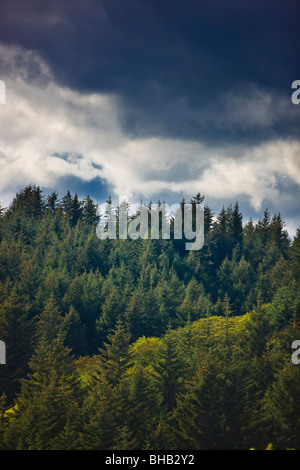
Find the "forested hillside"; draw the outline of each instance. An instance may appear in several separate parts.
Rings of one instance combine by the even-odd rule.
[[[300,366],[291,361],[293,340],[300,340],[300,229],[291,242],[280,214],[270,214],[266,209],[258,222],[244,222],[237,202],[217,214],[205,204],[205,243],[200,251],[186,251],[183,240],[100,240],[96,234],[97,215],[95,202],[88,196],[82,200],[68,191],[62,198],[55,193],[45,197],[39,187],[27,186],[0,215],[0,339],[6,343],[6,364],[0,365],[0,449],[264,449],[271,442],[275,449],[300,448]],[[204,198],[198,194],[191,201],[198,202]]]

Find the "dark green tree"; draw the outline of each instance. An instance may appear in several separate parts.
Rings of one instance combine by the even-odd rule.
[[[5,342],[6,350],[6,364],[0,366],[0,395],[4,393],[9,404],[12,402],[20,388],[20,379],[24,378],[29,371],[28,362],[33,351],[33,346],[32,342],[33,334],[33,321],[30,317],[29,307],[22,301],[22,298],[12,291],[0,304],[0,339]]]
[[[28,185],[21,191],[16,195],[9,207],[9,213],[17,213],[20,215],[24,215],[36,217],[37,216],[41,216],[44,208],[44,203],[42,193],[42,191],[39,186]]]
[[[83,200],[82,211],[82,218],[85,224],[89,226],[96,226],[99,220],[99,216],[97,212],[97,207],[96,205],[89,195]]]
[[[179,393],[183,390],[184,370],[184,364],[183,360],[180,356],[178,349],[178,344],[176,339],[172,334],[169,327],[169,332],[164,337],[162,341],[161,346],[158,351],[157,358],[153,365],[153,379],[156,384],[160,394],[161,404],[163,408],[168,412],[172,411],[176,405],[177,397]]]
[[[229,232],[231,239],[233,245],[242,243],[243,235],[243,217],[239,209],[239,205],[236,201],[233,211],[232,211],[229,223]]]
[[[30,362],[32,372],[27,379],[22,381],[22,389],[17,401],[17,405],[10,419],[5,435],[6,448],[24,450],[51,450],[53,442],[57,442],[61,433],[65,433],[65,427],[69,421],[78,419],[79,410],[75,372],[73,368],[69,350],[63,345],[62,338],[58,337],[46,346],[44,342],[40,344]]]
[[[101,356],[101,368],[105,378],[113,387],[119,386],[126,372],[131,364],[131,358],[129,350],[130,336],[120,319],[118,319],[116,326],[112,334],[108,335],[108,341],[105,345],[105,349],[100,350]]]
[[[213,450],[221,450],[248,449],[244,441],[245,437],[245,429],[249,420],[249,416],[247,411],[248,395],[247,373],[246,364],[236,359],[227,363],[222,361],[218,354],[214,353],[209,355],[192,381],[188,386],[187,394],[181,395],[175,413],[178,427],[172,429],[178,440],[178,445],[186,449]]]
[[[47,201],[45,206],[53,215],[56,211],[59,203],[58,194],[54,191],[47,197]]]
[[[291,247],[289,254],[289,258],[290,268],[293,276],[298,283],[300,280],[300,229],[298,228]]]
[[[76,226],[82,215],[82,205],[77,193],[76,193],[73,199],[71,207],[70,222],[72,226]]]

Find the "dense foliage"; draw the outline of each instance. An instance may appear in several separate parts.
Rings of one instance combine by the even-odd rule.
[[[205,244],[200,251],[186,251],[182,240],[98,240],[95,228],[98,221],[96,206],[90,197],[82,200],[68,192],[61,200],[55,192],[46,198],[38,187],[29,186],[16,195],[9,208],[0,211],[0,339],[6,342],[6,365],[0,365],[0,449],[265,449],[270,442],[277,449],[300,448],[300,367],[291,362],[292,342],[300,338],[300,229],[291,243],[279,213],[271,216],[266,209],[260,221],[244,223],[238,204],[225,208],[215,217],[209,206],[205,205]],[[201,202],[204,198],[198,194],[192,201]]]

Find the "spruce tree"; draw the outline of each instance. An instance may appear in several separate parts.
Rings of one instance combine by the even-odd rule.
[[[239,209],[239,205],[236,201],[233,211],[232,211],[229,223],[229,231],[230,235],[233,245],[242,243],[243,233],[243,217]]]
[[[34,355],[30,361],[31,374],[22,383],[21,393],[18,397],[16,410],[12,416],[5,434],[5,438],[8,448],[24,450],[51,450],[51,441],[56,439],[61,434],[69,420],[77,420],[79,411],[78,400],[78,390],[76,377],[69,351],[64,345],[61,337],[57,337],[50,344],[40,343]]]
[[[58,194],[54,191],[47,197],[47,201],[45,207],[53,214],[55,213],[58,207]]]
[[[247,449],[244,440],[245,436],[244,431],[249,421],[249,416],[247,412],[247,382],[246,365],[236,359],[223,364],[222,357],[215,353],[209,355],[193,379],[189,384],[187,393],[180,397],[175,413],[175,417],[178,424],[172,431],[178,439],[177,445],[181,445],[184,449],[215,450],[222,450]]]
[[[290,268],[295,279],[299,284],[300,280],[300,229],[298,228],[291,247],[289,254],[289,260]]]
[[[76,226],[82,215],[82,205],[77,193],[76,193],[72,201],[71,206],[70,222],[72,226]]]
[[[98,223],[99,219],[99,217],[97,213],[97,207],[96,205],[89,195],[83,200],[82,211],[82,218],[84,222],[87,226],[94,226]]]
[[[114,330],[108,337],[108,341],[105,345],[105,348],[100,350],[101,356],[101,368],[105,378],[109,384],[115,387],[119,386],[123,378],[131,363],[131,358],[129,350],[130,339],[130,335],[127,331],[120,318],[118,319]]]
[[[179,392],[181,392],[183,388],[184,370],[184,363],[179,354],[177,340],[173,336],[169,325],[168,332],[164,337],[162,341],[161,346],[158,351],[157,358],[153,365],[153,379],[155,382],[159,391],[161,399],[162,408],[169,412],[174,409]]]
[[[30,309],[14,291],[2,301],[0,308],[0,339],[5,342],[6,350],[6,364],[0,366],[0,394],[5,393],[8,403],[11,403],[20,389],[20,379],[24,378],[29,371],[28,362],[33,351],[33,346],[32,342],[33,334],[33,321],[30,317]]]

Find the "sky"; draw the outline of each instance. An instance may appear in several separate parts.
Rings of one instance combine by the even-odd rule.
[[[238,201],[245,221],[252,217],[256,222],[267,208],[272,213],[280,213],[291,237],[300,224],[300,106],[292,102],[292,83],[300,78],[300,0],[200,0],[4,0],[0,0],[0,78],[6,85],[6,104],[0,104],[0,200],[2,207],[7,207],[17,192],[29,184],[40,186],[45,195],[55,190],[61,197],[69,190],[83,198],[89,194],[96,203],[103,204],[110,194],[116,203],[120,195],[131,201],[178,203],[184,198],[187,202],[199,191],[217,216],[222,207]]]

